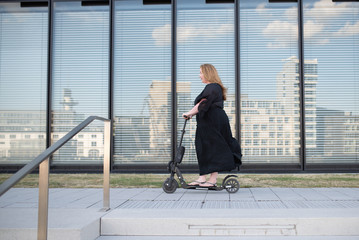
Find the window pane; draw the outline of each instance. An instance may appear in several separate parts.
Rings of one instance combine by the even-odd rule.
[[[109,6],[81,6],[81,1],[74,1],[72,2],[54,2],[53,71],[53,96],[52,100],[53,108],[53,142],[62,137],[74,127],[91,115],[95,115],[108,118],[108,57],[109,35]],[[59,151],[54,157],[54,164],[72,164],[102,162],[103,150],[103,123],[94,122],[82,131],[83,138],[79,139],[77,136],[62,148]],[[92,144],[93,140],[91,136],[95,134],[98,136],[96,145]]]
[[[171,155],[171,40],[171,5],[167,4],[143,5],[142,0],[123,0],[115,2],[115,60],[114,69],[115,73],[114,80],[114,122],[115,126],[114,139],[114,158],[115,164],[152,164],[167,163]]]
[[[224,85],[228,90],[224,108],[229,118],[232,129],[233,136],[235,136],[235,126],[236,122],[235,111],[235,65],[234,8],[234,4],[206,4],[205,0],[184,0],[178,1],[177,26],[177,93],[178,115],[179,119],[177,128],[179,139],[184,122],[181,118],[182,114],[190,110],[193,106],[194,100],[201,92],[205,86],[199,77],[200,65],[207,63],[214,64]],[[186,163],[197,163],[195,148],[196,119],[192,119],[188,123],[183,144],[186,147],[185,158]]]
[[[299,75],[298,66],[297,7],[297,3],[270,3],[266,0],[248,1],[240,1],[240,72],[241,80],[240,84],[241,90],[241,133],[242,147],[245,151],[243,159],[244,163],[299,163],[299,149],[300,145],[299,138]],[[256,130],[258,124],[262,126],[261,131]]]
[[[46,7],[21,8],[20,3],[0,3],[0,164],[13,164],[26,163],[30,161],[43,151],[46,147],[46,125],[47,69],[47,49],[48,27],[48,13]]]
[[[306,120],[306,137],[307,163],[359,163],[359,157],[359,47],[359,2],[333,2],[329,0],[314,1],[304,0],[304,42],[305,58],[307,62],[305,69],[305,98]]]

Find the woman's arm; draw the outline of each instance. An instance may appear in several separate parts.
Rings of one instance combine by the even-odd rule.
[[[201,101],[196,104],[191,110],[186,113],[183,113],[183,118],[191,118],[198,113],[198,108],[200,104],[201,103],[207,99],[201,99]]]

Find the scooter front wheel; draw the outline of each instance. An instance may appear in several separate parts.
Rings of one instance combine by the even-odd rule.
[[[171,178],[167,178],[162,185],[162,187],[164,191],[164,192],[169,193],[174,193],[179,186],[177,181],[174,179],[171,180]]]

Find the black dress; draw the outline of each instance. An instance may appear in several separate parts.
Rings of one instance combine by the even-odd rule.
[[[228,116],[223,109],[223,97],[221,85],[215,83],[211,83],[206,85],[203,91],[199,94],[195,100],[195,105],[203,99],[206,99],[199,105],[198,109],[199,111],[196,117],[197,125],[195,143],[198,162],[199,165],[200,175],[203,175],[215,172],[230,171],[241,165],[241,149],[237,140],[232,137]]]

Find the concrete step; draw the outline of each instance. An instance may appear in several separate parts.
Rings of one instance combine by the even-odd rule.
[[[203,237],[224,236],[228,237],[233,236],[240,236],[244,237],[255,236],[316,236],[320,237],[327,236],[359,236],[359,208],[353,209],[116,209],[101,218],[101,236],[149,236],[177,236],[181,237],[186,236],[190,237],[199,236]]]
[[[359,208],[352,209],[114,209],[109,212],[101,212],[97,209],[49,209],[49,227],[48,240],[54,240],[139,240],[190,240],[194,239],[205,240],[235,240],[240,236],[242,240],[345,240],[359,240]],[[0,209],[0,240],[35,240],[37,228],[37,209],[19,208]]]
[[[49,209],[48,240],[93,240],[100,236],[100,219],[106,212],[101,212],[97,209]],[[26,208],[21,209],[17,208],[2,208],[0,211],[0,240],[37,240],[37,222],[38,210],[34,208],[30,209]]]
[[[200,236],[101,236],[95,240],[239,240],[238,236],[234,237],[222,236],[223,237],[215,236],[217,237],[209,236],[204,237]],[[240,237],[240,240],[358,240],[359,236],[248,236],[246,237]]]
[[[48,240],[155,240],[190,240],[194,239],[205,240],[232,240],[237,239],[254,240],[348,240],[359,239],[359,188],[329,188],[307,189],[277,188],[245,188],[234,194],[229,194],[225,192],[199,191],[187,191],[179,188],[174,194],[165,194],[162,189],[111,189],[111,210],[107,212],[100,212],[102,205],[102,189],[50,189],[49,228]],[[37,189],[18,189],[14,188],[0,198],[0,240],[36,240],[38,193]]]

